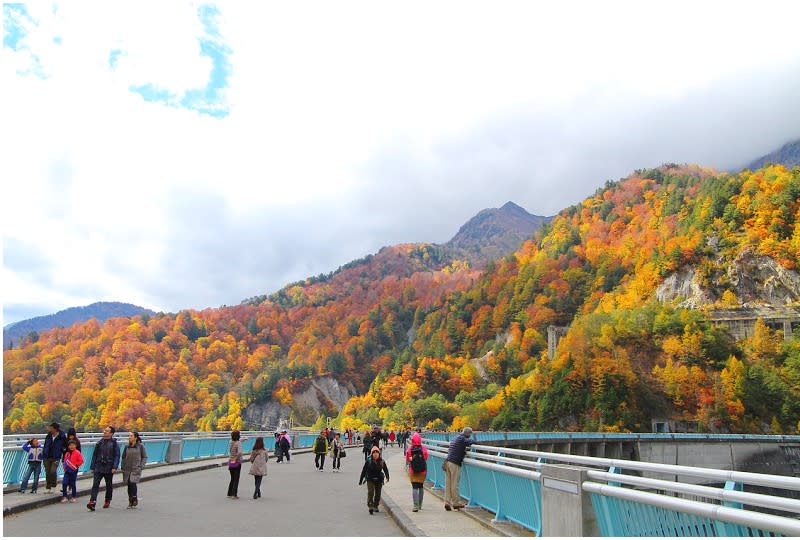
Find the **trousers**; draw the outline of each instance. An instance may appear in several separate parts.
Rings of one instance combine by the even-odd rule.
[[[455,464],[449,461],[445,461],[445,503],[451,505],[460,505],[459,486],[460,482],[461,466]]]

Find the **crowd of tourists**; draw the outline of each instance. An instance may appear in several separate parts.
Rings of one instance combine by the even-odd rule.
[[[64,473],[61,485],[61,503],[77,503],[77,478],[79,470],[85,461],[81,449],[81,443],[74,428],[70,428],[65,436],[58,423],[54,422],[48,426],[48,432],[42,445],[36,437],[23,444],[23,450],[26,454],[28,467],[23,477],[19,491],[24,494],[28,488],[28,483],[33,475],[30,493],[37,493],[42,466],[45,472],[45,494],[51,494],[58,486],[57,472],[60,464]],[[92,454],[89,468],[93,473],[93,482],[87,509],[94,512],[101,481],[105,482],[105,491],[103,508],[109,508],[113,497],[113,475],[121,468],[124,483],[127,487],[129,508],[138,506],[138,484],[147,459],[145,447],[138,432],[134,431],[129,434],[127,443],[121,450],[118,442],[113,436],[116,429],[112,426],[106,426],[103,431],[103,437],[96,445]]]
[[[383,450],[396,444],[403,449],[405,467],[412,489],[413,512],[421,511],[424,492],[423,486],[427,473],[428,449],[423,445],[420,433],[409,429],[385,431],[376,426],[362,434],[349,430],[338,432],[325,427],[317,436],[312,446],[316,471],[324,472],[326,457],[330,457],[331,469],[335,474],[341,471],[342,458],[347,457],[346,446],[361,446],[364,457],[358,484],[367,484],[367,507],[370,514],[379,512],[382,486],[390,480],[389,469],[383,457]],[[79,469],[84,463],[80,441],[74,429],[70,428],[66,435],[62,432],[58,423],[51,423],[43,444],[35,437],[23,444],[23,451],[27,453],[28,468],[20,485],[20,494],[25,492],[33,475],[31,493],[36,493],[43,466],[45,474],[45,492],[49,494],[57,487],[57,471],[60,463],[64,472],[61,485],[62,503],[77,502],[76,482]],[[95,512],[101,481],[105,484],[103,508],[109,508],[113,497],[113,475],[121,469],[128,496],[128,508],[138,507],[138,484],[148,457],[139,432],[132,431],[122,449],[114,435],[114,426],[106,426],[92,453],[89,469],[94,473],[87,509]],[[464,508],[459,495],[460,470],[467,450],[473,443],[471,429],[467,427],[450,443],[447,456],[442,466],[445,476],[445,511]],[[228,498],[237,499],[242,465],[245,461],[240,431],[236,430],[231,432],[227,464],[230,475],[227,494]],[[267,475],[268,452],[263,437],[256,437],[247,462],[251,464],[248,472],[254,479],[253,499],[260,499],[263,477]],[[291,436],[284,430],[275,433],[274,454],[277,463],[291,463]]]

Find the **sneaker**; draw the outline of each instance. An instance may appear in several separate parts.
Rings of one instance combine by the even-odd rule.
[[[452,509],[450,505],[446,503],[444,506],[446,511],[451,511]]]
[[[77,502],[77,498],[75,497],[71,497],[70,499],[70,503],[75,503]]]
[[[418,512],[419,508],[418,507],[414,507],[412,511],[413,512]]]
[[[110,502],[112,501],[107,500],[105,502],[104,500],[103,508],[109,508],[110,506]]]
[[[374,511],[373,508],[369,508],[369,514],[372,515]]]
[[[61,498],[60,503],[66,503],[68,502],[68,498],[65,496]]]
[[[93,512],[94,510],[95,512],[95,501],[91,501],[86,505],[88,510]]]

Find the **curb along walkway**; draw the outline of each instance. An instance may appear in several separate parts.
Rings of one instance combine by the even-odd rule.
[[[463,511],[446,511],[441,499],[433,494],[426,488],[422,509],[418,512],[412,512],[413,507],[410,482],[405,467],[405,460],[401,449],[390,447],[384,450],[384,455],[390,474],[390,482],[384,485],[382,492],[382,504],[408,536],[463,537],[505,536],[506,534],[488,524],[483,524]]]

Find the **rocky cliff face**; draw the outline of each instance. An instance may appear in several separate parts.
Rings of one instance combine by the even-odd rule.
[[[273,401],[257,403],[252,403],[246,407],[242,416],[249,426],[254,428],[275,427],[281,419],[287,419],[292,412],[296,421],[302,424],[312,424],[320,414],[336,414],[341,407],[357,392],[352,384],[342,384],[331,376],[313,378],[306,389],[293,395],[293,402],[291,406],[285,406]]]
[[[767,305],[774,306],[783,306],[797,304],[800,300],[800,274],[781,266],[773,258],[755,253],[750,250],[744,250],[732,261],[726,264],[721,261],[711,270],[702,274],[697,268],[687,267],[679,270],[666,278],[656,291],[656,298],[662,302],[677,302],[677,306],[694,309],[711,306],[721,301],[726,290],[736,294],[738,306],[747,308]]]

